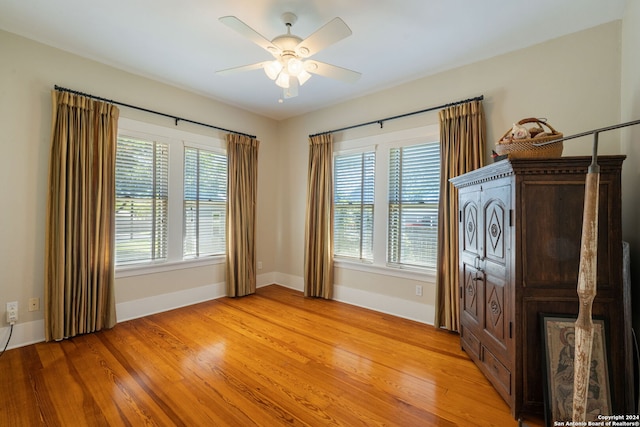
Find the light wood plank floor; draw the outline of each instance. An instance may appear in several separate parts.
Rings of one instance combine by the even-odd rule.
[[[276,426],[283,425],[306,426],[517,426],[505,403],[459,346],[459,336],[422,324],[333,301],[304,298],[300,292],[274,285],[258,289],[255,295],[237,299],[224,298],[117,324],[113,329],[56,343],[41,343],[7,351],[0,359],[0,426]],[[525,420],[529,426],[542,426],[541,420]]]

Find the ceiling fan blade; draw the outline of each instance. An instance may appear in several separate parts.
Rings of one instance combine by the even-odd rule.
[[[337,17],[319,29],[304,40],[299,43],[295,48],[295,52],[300,56],[305,58],[315,54],[321,50],[351,35],[353,33],[342,19]]]
[[[244,36],[259,46],[271,53],[275,56],[282,51],[276,46],[263,36],[257,32],[235,16],[226,16],[219,18],[219,21]]]
[[[333,65],[313,60],[308,60],[304,62],[304,67],[307,72],[342,81],[349,83],[354,83],[361,77],[361,73],[340,67]]]
[[[233,74],[238,72],[249,71],[257,69],[264,68],[264,66],[273,61],[265,61],[257,63],[222,70],[216,71],[216,74],[222,75],[226,75]]]

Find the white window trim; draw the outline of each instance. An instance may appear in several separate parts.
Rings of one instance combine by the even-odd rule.
[[[333,160],[333,165],[335,165],[336,157],[356,154],[360,154],[368,152],[374,152],[375,156],[377,156],[377,145],[362,145],[354,148],[344,149],[340,151],[336,151],[334,145]],[[334,254],[333,260],[343,260],[347,262],[355,263],[360,264],[371,264],[372,261],[365,259],[357,259],[352,257],[348,257]],[[377,158],[375,161],[374,168],[377,168]],[[374,198],[374,216],[375,214],[375,205],[376,201]],[[374,189],[375,192],[375,186]]]
[[[435,281],[437,270],[430,268],[391,266],[387,264],[388,206],[388,195],[389,187],[388,183],[389,149],[415,144],[439,141],[439,124],[426,126],[361,138],[334,142],[334,155],[354,153],[374,149],[376,154],[375,179],[374,226],[373,246],[374,260],[369,262],[346,259],[341,257],[334,257],[334,267],[417,280]]]
[[[183,233],[184,158],[184,146],[206,149],[221,153],[226,153],[226,142],[222,139],[211,136],[196,134],[182,130],[152,124],[121,117],[118,122],[118,134],[154,141],[163,142],[169,144],[169,189],[168,232],[168,252],[166,260],[116,266],[115,277],[118,278],[156,273],[187,268],[224,263],[226,256],[215,256],[192,259],[182,259]]]
[[[377,144],[371,145],[364,145],[356,147],[349,148],[347,149],[343,148],[337,151],[334,143],[334,148],[333,157],[355,154],[369,152],[376,152],[377,148]],[[341,144],[346,144],[346,142],[342,142]]]

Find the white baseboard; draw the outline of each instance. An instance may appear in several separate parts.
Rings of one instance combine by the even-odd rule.
[[[129,320],[146,316],[210,300],[219,298],[225,296],[225,283],[218,283],[179,291],[170,293],[162,294],[126,302],[116,304],[116,313],[118,322]]]
[[[11,336],[7,349],[12,349],[44,341],[45,337],[44,328],[44,320],[36,320],[33,321],[15,324]],[[5,347],[9,338],[10,330],[10,326],[0,328],[0,351]]]
[[[133,319],[198,303],[223,297],[226,291],[224,282],[200,287],[124,302],[116,304],[116,314],[119,322]],[[336,285],[334,289],[334,300],[365,308],[432,325],[435,311],[435,307],[428,304],[422,304],[395,297],[384,295],[344,286]],[[44,341],[44,319],[29,322],[19,323],[15,325],[9,344],[7,348],[12,349]],[[274,272],[257,276],[257,287],[263,287],[274,283],[298,291],[304,291],[304,281],[302,277]],[[10,327],[0,327],[0,351],[9,337]]]
[[[395,297],[361,290],[340,285],[335,285],[333,299],[345,303],[416,321],[430,325],[434,325],[435,311],[435,306],[428,304],[422,304]],[[304,279],[299,276],[288,275],[280,273],[275,273],[275,280],[272,282],[288,288],[304,292]]]
[[[434,305],[418,303],[404,299],[343,286],[339,285],[335,285],[334,290],[334,300],[353,305],[404,318],[431,325],[434,323],[435,309]]]
[[[258,274],[256,278],[256,287],[258,288],[270,285],[276,283],[275,279],[276,275],[276,273],[272,272],[270,273]]]
[[[129,320],[202,302],[225,296],[225,283],[219,283],[210,285],[134,300],[116,304],[116,316],[118,322]],[[31,321],[33,322],[17,323],[14,327],[8,349],[16,348],[45,341],[44,326],[44,320]],[[0,328],[1,350],[9,336],[10,327]]]
[[[159,295],[117,304],[116,309],[118,321],[122,321],[129,320],[198,303],[219,298],[226,295],[226,284],[220,283]],[[256,287],[262,287],[275,283],[274,278],[276,273],[267,273],[256,276]]]
[[[274,283],[291,289],[296,290],[303,292],[304,290],[304,281],[303,277],[291,275],[280,273],[275,273],[274,278],[276,279],[271,283]]]

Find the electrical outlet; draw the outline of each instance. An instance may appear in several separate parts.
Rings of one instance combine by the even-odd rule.
[[[423,289],[422,285],[416,285],[415,292],[416,296],[422,296],[423,294]]]
[[[38,311],[40,308],[39,298],[35,298],[35,297],[29,299],[29,310],[30,312],[34,311]]]
[[[7,302],[6,305],[6,313],[7,323],[14,324],[18,319],[18,304],[17,300],[12,302]]]
[[[260,261],[258,261],[257,264],[257,269],[259,269],[259,270],[263,268],[262,262]]]

